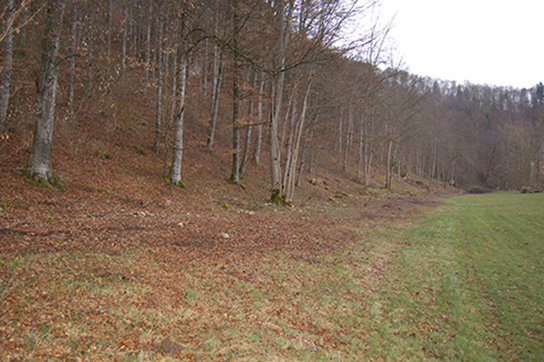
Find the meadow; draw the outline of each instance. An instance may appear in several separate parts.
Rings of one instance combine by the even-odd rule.
[[[37,253],[3,253],[0,257],[0,334],[2,338],[0,356],[2,360],[108,360],[131,361],[165,360],[302,361],[406,361],[439,360],[474,361],[507,360],[539,361],[544,354],[544,196],[508,193],[451,197],[442,205],[410,218],[391,220],[385,218],[363,219],[351,223],[335,224],[338,232],[349,232],[350,237],[321,249],[281,248],[245,253],[229,250],[186,259],[179,255],[184,249],[170,245],[130,244],[115,248],[110,240],[91,250],[79,249]],[[328,217],[339,220],[355,219],[359,208],[327,208]],[[297,211],[283,210],[281,218],[292,218]],[[244,230],[231,230],[231,234],[242,234]]]

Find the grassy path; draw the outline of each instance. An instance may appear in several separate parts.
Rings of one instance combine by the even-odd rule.
[[[540,195],[496,194],[460,197],[450,200],[447,206],[408,232],[407,245],[402,247],[401,252],[377,293],[371,296],[375,311],[368,320],[373,330],[367,341],[369,359],[400,360],[444,359],[474,361],[506,360],[541,361],[544,357],[544,197]]]

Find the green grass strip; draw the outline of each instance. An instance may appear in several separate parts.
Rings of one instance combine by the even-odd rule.
[[[509,193],[496,193],[487,195],[467,196],[451,199],[446,206],[407,232],[405,244],[378,291],[372,295],[372,312],[369,322],[373,331],[366,339],[368,358],[382,360],[449,360],[482,361],[505,360],[540,361],[544,355],[544,195],[525,195]]]

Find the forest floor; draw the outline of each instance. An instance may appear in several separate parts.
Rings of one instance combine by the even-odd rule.
[[[270,204],[260,192],[267,187],[250,181],[244,190],[223,181],[208,185],[195,169],[188,176],[188,189],[170,187],[153,174],[160,174],[160,165],[154,165],[152,155],[140,155],[144,162],[130,164],[130,172],[119,172],[124,163],[100,157],[87,157],[85,162],[57,160],[65,187],[52,190],[36,186],[19,174],[26,152],[19,152],[22,157],[6,160],[1,182],[3,191],[0,203],[0,360],[277,360],[353,357],[358,348],[346,355],[364,331],[356,316],[367,307],[365,299],[381,276],[400,241],[392,240],[389,248],[378,248],[365,236],[412,222],[414,217],[440,205],[442,197],[414,187],[402,193],[363,188],[340,178],[325,175],[306,185],[300,193],[296,207],[288,208]]]

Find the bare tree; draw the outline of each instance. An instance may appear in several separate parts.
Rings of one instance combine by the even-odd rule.
[[[75,78],[75,73],[76,57],[75,55],[77,47],[78,19],[78,3],[76,2],[72,5],[71,16],[70,47],[71,54],[69,62],[68,83],[68,104],[70,109],[73,109],[74,94]]]
[[[32,148],[27,169],[27,176],[38,181],[43,180],[50,183],[54,181],[51,163],[51,157],[53,126],[55,114],[55,100],[57,89],[57,84],[59,64],[59,57],[60,39],[63,22],[64,9],[65,5],[64,0],[48,0],[45,31],[43,42],[41,65],[38,88],[37,101],[36,124]]]
[[[0,134],[6,133],[7,129],[6,125],[7,121],[7,113],[9,102],[13,56],[13,34],[14,28],[13,26],[15,10],[13,0],[6,0],[4,13],[6,28],[3,33],[5,34],[4,38],[1,43],[2,61],[0,72]]]
[[[183,152],[184,143],[183,142],[185,108],[185,102],[188,72],[188,50],[186,42],[185,25],[182,23],[181,37],[178,49],[178,57],[177,84],[176,88],[177,90],[176,98],[178,103],[177,108],[177,114],[175,118],[174,129],[174,137],[172,161],[170,172],[170,183],[177,186],[182,185],[181,180],[181,175]]]

